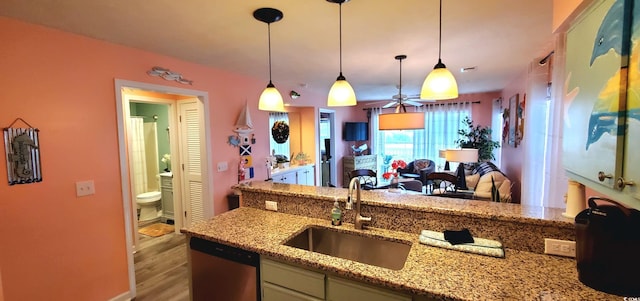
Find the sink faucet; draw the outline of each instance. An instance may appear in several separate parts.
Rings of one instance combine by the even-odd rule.
[[[347,201],[345,209],[352,209],[352,203],[354,202],[356,203],[355,222],[354,221],[355,228],[360,230],[364,228],[362,227],[371,223],[371,217],[365,217],[361,215],[361,186],[360,181],[358,177],[351,178],[349,185],[349,189]],[[352,197],[354,188],[356,191],[356,197],[355,202]]]

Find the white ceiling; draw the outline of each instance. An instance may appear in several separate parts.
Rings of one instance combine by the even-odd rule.
[[[0,15],[23,20],[119,44],[163,54],[204,65],[229,70],[268,82],[267,51],[267,25],[254,19],[252,13],[256,8],[271,7],[284,11],[284,19],[271,25],[273,74],[273,81],[276,86],[299,87],[298,92],[304,93],[304,89],[327,91],[339,73],[339,5],[322,0],[244,0],[234,1],[200,0],[1,0]],[[445,0],[443,4],[442,60],[458,79],[460,94],[500,90],[525,69],[530,61],[546,55],[552,44],[552,0]],[[403,94],[417,94],[424,79],[438,60],[438,0],[353,0],[342,5],[343,21],[343,73],[354,88],[359,100],[385,100],[397,93],[399,66],[394,57],[400,53],[409,56],[403,62]],[[460,68],[478,66],[475,72],[461,73]]]

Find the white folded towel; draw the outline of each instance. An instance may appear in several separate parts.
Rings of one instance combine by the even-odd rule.
[[[505,258],[504,250],[502,244],[498,241],[474,237],[474,243],[469,243],[453,245],[443,238],[445,233],[427,230],[422,230],[419,239],[420,243],[432,246],[472,253],[501,258]]]

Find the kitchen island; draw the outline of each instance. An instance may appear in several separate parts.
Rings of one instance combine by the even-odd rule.
[[[348,213],[342,226],[331,226],[329,211],[334,198],[344,202],[347,189],[335,188],[306,188],[296,185],[262,183],[239,188],[243,194],[243,207],[219,215],[208,221],[195,224],[190,228],[180,230],[190,237],[196,237],[236,247],[258,253],[262,257],[341,277],[347,279],[413,296],[414,300],[432,299],[445,300],[595,300],[620,299],[620,297],[599,292],[582,284],[578,278],[574,259],[541,254],[537,252],[524,250],[505,244],[505,258],[497,258],[421,245],[418,239],[419,231],[409,230],[416,226],[403,227],[404,231],[375,226],[364,230],[355,230]],[[388,269],[287,246],[282,243],[312,225],[369,236],[374,236],[412,243],[404,268],[398,270]],[[515,217],[516,213],[486,213],[495,209],[473,210],[453,207],[464,206],[459,200],[435,198],[434,202],[441,203],[439,208],[422,208],[435,220],[446,214],[477,215],[492,215],[492,220],[504,223],[501,219],[523,221],[535,226],[551,224],[556,228],[563,226],[572,227],[572,222],[554,217],[547,219],[538,219],[531,217]],[[383,201],[384,195],[371,195],[363,193],[363,215],[373,216],[374,221],[384,219],[382,211],[397,211],[405,213],[412,205],[415,212],[421,211],[410,196],[405,196],[406,202],[401,205],[400,196],[389,194],[388,202]],[[263,199],[256,200],[252,192],[278,202],[278,209],[289,213],[269,211],[253,207]],[[324,214],[299,214],[308,210],[316,211],[315,206],[329,208]],[[421,220],[416,222],[420,227],[433,223]],[[381,222],[376,225],[386,225],[390,222]],[[306,202],[302,208],[297,202]],[[384,210],[376,209],[379,204]],[[320,195],[314,199],[311,194]],[[484,202],[490,207],[496,205]],[[492,233],[490,228],[484,233]],[[437,214],[432,211],[443,211]]]

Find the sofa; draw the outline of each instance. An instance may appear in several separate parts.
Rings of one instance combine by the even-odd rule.
[[[466,184],[469,189],[474,191],[474,196],[480,199],[487,199],[491,200],[492,178],[500,194],[501,202],[511,202],[511,189],[512,183],[504,173],[491,162],[481,162],[472,170],[470,174],[465,176]]]
[[[427,185],[428,182],[427,177],[429,174],[435,171],[435,162],[431,160],[427,159],[417,159],[407,164],[406,168],[402,169],[403,168],[398,168],[398,172],[401,177],[410,178],[414,178],[421,181],[423,185]]]

